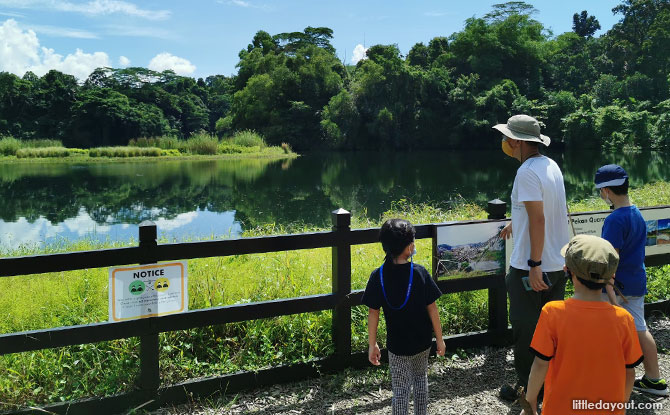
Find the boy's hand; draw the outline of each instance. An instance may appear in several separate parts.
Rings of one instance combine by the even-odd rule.
[[[438,356],[443,356],[445,355],[446,347],[444,340],[441,338],[437,338],[436,340],[436,344],[437,348],[436,353]]]
[[[380,364],[381,353],[379,347],[377,343],[374,343],[374,345],[370,345],[369,348],[369,356],[368,356],[370,363],[376,366],[379,366]]]

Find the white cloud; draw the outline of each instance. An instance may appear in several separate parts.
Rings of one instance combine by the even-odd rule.
[[[361,44],[357,44],[353,51],[353,55],[352,56],[351,61],[353,64],[357,64],[360,60],[365,59],[367,59],[366,53],[368,49],[366,48]]]
[[[0,12],[1,17],[2,16],[5,16],[19,18],[24,18],[25,16],[21,14],[17,13],[4,12]]]
[[[168,40],[177,40],[179,37],[172,31],[156,27],[123,25],[108,25],[104,27],[106,35],[110,36],[133,37],[147,37]]]
[[[124,56],[120,56],[119,61],[119,65],[123,67],[125,67],[129,66],[131,62],[130,59]]]
[[[175,218],[171,219],[159,218],[154,221],[158,229],[160,229],[162,232],[174,230],[181,227],[186,225],[192,222],[196,219],[198,215],[198,211],[189,212],[178,214]]]
[[[23,9],[53,10],[64,12],[72,12],[96,16],[99,15],[120,14],[152,20],[164,20],[170,17],[171,12],[167,10],[150,10],[142,9],[132,3],[119,0],[94,0],[83,3],[73,3],[68,1],[58,0],[0,0],[0,6]]]
[[[29,28],[33,30],[37,33],[57,37],[77,38],[86,39],[98,39],[99,37],[94,33],[83,30],[71,28],[54,26],[44,25],[29,25]]]
[[[0,71],[6,71],[21,76],[27,71],[31,71],[40,76],[53,69],[72,75],[83,81],[97,67],[111,66],[108,55],[103,52],[85,53],[78,48],[74,54],[69,54],[64,57],[52,49],[41,46],[34,30],[23,30],[12,18],[0,25]]]
[[[159,72],[169,69],[180,75],[187,75],[192,73],[196,70],[196,66],[186,59],[178,57],[166,52],[164,52],[155,56],[150,62],[148,66],[149,69]]]
[[[259,9],[265,11],[269,11],[273,10],[273,7],[266,5],[260,5],[249,2],[251,1],[239,0],[218,0],[217,3],[247,8]]]
[[[451,14],[447,12],[443,12],[431,11],[429,12],[425,12],[424,15],[430,17],[440,17],[445,16]]]

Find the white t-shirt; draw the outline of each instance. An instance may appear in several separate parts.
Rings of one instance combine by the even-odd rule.
[[[512,226],[514,245],[510,261],[511,266],[518,269],[529,270],[527,262],[530,256],[529,218],[523,201],[543,201],[545,224],[544,246],[541,259],[542,263],[541,268],[543,272],[550,272],[562,270],[565,262],[559,251],[569,240],[567,209],[563,176],[557,164],[551,159],[545,156],[528,158],[517,171],[511,196],[512,206]]]

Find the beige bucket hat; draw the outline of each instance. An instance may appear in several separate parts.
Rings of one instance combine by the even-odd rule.
[[[506,124],[498,124],[492,127],[502,133],[506,136],[518,140],[538,142],[546,146],[550,146],[551,138],[540,133],[540,125],[536,119],[527,115],[522,114],[520,115],[515,115],[509,118]]]

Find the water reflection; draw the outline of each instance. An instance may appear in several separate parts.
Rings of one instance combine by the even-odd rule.
[[[231,160],[132,162],[80,165],[54,163],[0,164],[0,246],[5,249],[23,245],[84,238],[125,241],[137,238],[137,224],[147,219],[157,222],[160,236],[173,240],[236,236],[244,229],[267,223],[285,224],[298,222],[318,226],[329,226],[330,212],[339,207],[376,217],[389,208],[392,201],[406,199],[416,202],[441,202],[453,200],[466,200],[482,203],[494,198],[508,200],[518,163],[496,150],[464,152],[364,153],[313,154],[291,160]],[[633,186],[660,180],[670,180],[670,170],[666,154],[650,152],[637,154],[607,155],[591,152],[574,152],[562,154],[550,154],[564,170],[568,199],[578,199],[594,195],[592,181],[595,170],[602,164],[617,162],[629,171]]]

